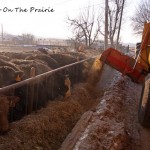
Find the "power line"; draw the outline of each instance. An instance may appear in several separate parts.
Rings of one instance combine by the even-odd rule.
[[[61,2],[54,4],[58,6],[66,3],[71,1],[73,0],[65,0]]]
[[[85,7],[80,8],[67,11],[65,11],[66,13],[69,12],[81,10],[85,10],[91,7],[99,6],[103,3],[98,3],[100,4],[90,5],[89,5]],[[63,11],[59,11],[57,12],[61,12]]]

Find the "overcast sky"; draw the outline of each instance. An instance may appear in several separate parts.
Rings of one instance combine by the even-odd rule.
[[[86,10],[88,5],[93,6],[97,12],[99,7],[104,7],[104,4],[105,0],[0,0],[0,22],[3,26],[4,32],[15,34],[30,33],[35,35],[36,36],[48,38],[70,38],[71,36],[71,30],[66,23],[66,19],[68,15],[71,18],[78,16],[81,11],[82,10]],[[133,33],[132,26],[131,28],[130,18],[134,13],[136,7],[140,0],[126,0],[128,1],[126,5],[125,15],[123,23],[123,25],[121,33],[121,41],[134,43],[140,40],[140,38],[136,37]],[[35,12],[35,9],[48,9],[50,12]],[[21,11],[23,10],[24,12],[19,12],[21,7]]]

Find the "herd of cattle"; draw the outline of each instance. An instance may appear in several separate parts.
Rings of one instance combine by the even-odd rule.
[[[70,92],[71,86],[77,82],[85,81],[90,67],[90,63],[86,61],[84,63],[80,63],[53,73],[43,78],[39,78],[34,82],[30,82],[20,87],[14,88],[11,90],[1,93],[0,94],[0,133],[6,132],[9,128],[8,122],[21,119],[24,115],[28,114],[32,111],[39,109],[47,104],[48,100],[52,100],[59,96],[69,96]],[[50,53],[40,50],[32,52],[17,53],[11,52],[0,52],[0,88],[16,83],[20,82],[29,78],[33,77],[31,71],[34,67],[34,76],[39,75],[53,70],[66,65],[77,62],[87,58],[83,54],[75,53],[59,54],[61,53]]]

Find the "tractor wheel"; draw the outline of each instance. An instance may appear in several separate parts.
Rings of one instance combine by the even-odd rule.
[[[142,89],[142,91],[140,101],[138,114],[138,118],[141,125],[145,127],[150,127],[150,79],[146,81]]]

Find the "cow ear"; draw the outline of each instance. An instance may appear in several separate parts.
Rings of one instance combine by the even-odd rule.
[[[15,74],[15,81],[21,81],[23,76],[24,76],[24,73],[21,71],[16,71]]]
[[[19,103],[20,98],[16,96],[8,96],[7,98],[9,102],[9,107],[15,107],[15,105],[18,101]]]
[[[21,79],[19,75],[17,75],[15,79],[16,83],[17,82],[21,81]]]

